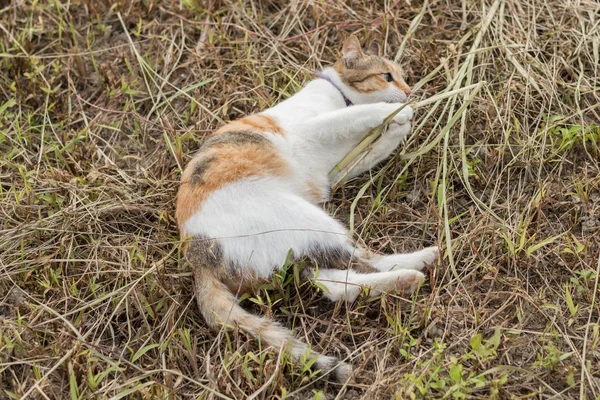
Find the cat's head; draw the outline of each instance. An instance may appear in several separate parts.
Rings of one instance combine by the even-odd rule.
[[[347,90],[343,90],[355,104],[362,104],[380,102],[405,102],[411,91],[410,87],[405,83],[402,68],[394,62],[380,56],[379,47],[374,41],[367,51],[363,52],[359,40],[352,34],[344,43],[342,51],[343,57],[333,66]]]

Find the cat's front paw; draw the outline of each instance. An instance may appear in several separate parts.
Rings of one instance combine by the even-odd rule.
[[[372,114],[373,118],[373,123],[377,126],[381,124],[384,120],[403,106],[401,103],[379,103],[376,104]],[[403,125],[409,123],[413,116],[413,110],[409,105],[405,105],[393,118],[390,124]]]
[[[399,124],[394,121],[392,121],[389,125],[387,129],[384,134],[386,138],[387,137],[396,139],[394,148],[396,148],[402,141],[404,139],[410,134],[411,130],[411,123],[409,122],[403,124]]]
[[[411,105],[404,105],[404,107],[398,114],[397,113],[393,119],[393,122],[400,125],[410,123],[413,117],[413,109],[409,106]],[[392,105],[396,108],[395,109],[394,111],[403,106],[402,105],[402,104],[397,103]]]

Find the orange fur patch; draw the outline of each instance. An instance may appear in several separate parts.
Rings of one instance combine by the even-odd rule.
[[[411,94],[411,89],[404,80],[404,75],[402,70],[398,65],[391,63],[388,64],[392,71],[392,74],[394,78],[393,85],[400,90],[402,90],[407,96]]]
[[[218,129],[214,134],[219,134],[227,132],[242,131],[249,131],[261,133],[269,133],[283,135],[284,133],[283,129],[278,125],[274,118],[263,114],[256,114],[230,122]]]
[[[373,75],[367,79],[363,81],[352,84],[352,87],[356,90],[363,93],[370,93],[381,90],[385,90],[388,84],[388,83],[380,74],[376,74],[378,75]]]
[[[182,238],[186,236],[183,225],[187,220],[197,212],[201,204],[211,193],[228,184],[251,176],[284,175],[287,171],[288,165],[272,144],[254,143],[236,143],[224,142],[215,144],[197,154],[185,169],[177,197],[176,217]],[[203,167],[201,173],[196,170],[199,166]]]
[[[310,200],[316,203],[319,203],[324,200],[324,193],[319,186],[314,182],[310,182],[310,181],[306,183],[307,189],[306,187],[306,192],[308,195]]]
[[[411,94],[411,88],[402,80],[398,81],[400,82],[396,81],[393,82],[394,86],[400,90],[402,90],[407,96]]]

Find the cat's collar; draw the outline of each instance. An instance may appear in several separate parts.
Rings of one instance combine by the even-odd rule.
[[[316,77],[324,80],[328,82],[338,90],[342,96],[344,100],[347,107],[353,105],[352,101],[346,97],[346,96],[335,82],[330,78],[321,72],[319,72]]]

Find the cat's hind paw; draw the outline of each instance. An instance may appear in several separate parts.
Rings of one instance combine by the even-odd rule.
[[[421,282],[425,279],[425,275],[419,271],[415,270],[403,270],[401,276],[396,280],[395,285],[395,289],[407,294],[413,293],[418,287]]]

